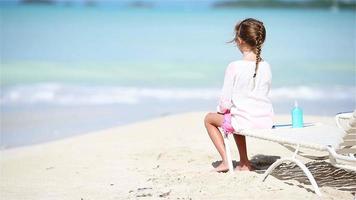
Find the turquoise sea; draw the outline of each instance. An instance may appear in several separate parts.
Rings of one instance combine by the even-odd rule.
[[[0,22],[1,84],[0,104],[1,110],[1,147],[5,148],[60,138],[100,128],[105,128],[169,114],[192,111],[214,110],[217,97],[222,84],[225,67],[232,61],[240,59],[240,54],[234,45],[226,43],[233,38],[233,29],[236,22],[247,17],[253,17],[263,21],[267,29],[267,37],[261,56],[270,63],[273,71],[273,85],[271,96],[276,114],[289,113],[295,99],[303,107],[305,113],[331,116],[338,112],[355,109],[356,95],[356,16],[354,10],[316,9],[270,9],[266,8],[214,9],[206,5],[173,6],[146,8],[137,8],[118,5],[81,6],[0,4],[1,14]]]

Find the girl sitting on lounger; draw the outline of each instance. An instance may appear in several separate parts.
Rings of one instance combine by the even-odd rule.
[[[271,86],[271,70],[269,64],[261,58],[261,52],[262,46],[265,40],[266,34],[265,28],[262,22],[251,18],[249,18],[242,21],[235,26],[235,38],[230,42],[235,42],[237,46],[242,54],[242,59],[230,63],[226,70],[222,92],[217,109],[218,113],[208,113],[204,120],[207,131],[211,139],[219,153],[222,159],[221,164],[214,169],[218,172],[224,172],[228,171],[228,166],[224,144],[222,135],[217,127],[221,127],[225,132],[233,134],[239,152],[240,158],[239,166],[234,170],[251,170],[251,166],[247,156],[246,141],[245,136],[239,135],[239,131],[246,129],[272,128],[273,123],[272,119],[273,115],[273,110],[271,102],[268,96]]]

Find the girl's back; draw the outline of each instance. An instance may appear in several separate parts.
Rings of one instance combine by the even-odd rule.
[[[253,61],[240,60],[231,63],[229,67],[232,67],[232,74],[235,80],[233,93],[239,96],[246,96],[250,95],[259,96],[268,96],[269,91],[271,86],[271,80],[272,78],[270,66],[266,61],[259,62],[259,68],[256,75],[255,82],[251,78],[255,71],[255,62]]]
[[[255,71],[255,62],[253,61],[240,60],[231,63],[228,67],[226,75],[231,76],[232,84],[232,97],[231,95],[232,106],[230,111],[236,120],[232,120],[232,124],[236,129],[255,128],[267,128],[272,126],[272,121],[273,111],[272,104],[269,97],[269,93],[271,86],[271,78],[272,78],[270,66],[266,61],[260,62],[255,80],[251,79]]]

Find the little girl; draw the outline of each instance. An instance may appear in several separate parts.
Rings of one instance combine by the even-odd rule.
[[[208,133],[211,139],[219,153],[222,159],[222,163],[214,170],[218,172],[224,172],[228,171],[228,166],[223,139],[218,127],[221,127],[225,132],[234,133],[234,138],[239,151],[240,159],[239,166],[234,170],[251,170],[251,166],[247,156],[246,143],[245,136],[239,135],[238,132],[245,129],[272,128],[273,123],[272,119],[273,115],[273,110],[271,102],[268,97],[271,86],[271,70],[269,64],[261,58],[261,49],[266,37],[266,33],[265,28],[262,22],[251,18],[249,18],[242,21],[235,26],[235,38],[230,42],[235,42],[243,56],[242,60],[235,61],[229,64],[226,70],[222,92],[218,105],[218,113],[210,113],[206,115],[204,122]]]

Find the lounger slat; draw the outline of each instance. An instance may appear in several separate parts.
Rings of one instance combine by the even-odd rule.
[[[356,135],[350,134],[348,134],[344,136],[343,138],[344,142],[346,140],[356,140]]]
[[[356,140],[347,140],[349,141],[345,141],[339,145],[341,146],[339,147],[346,146],[356,146]]]
[[[351,122],[349,123],[350,127],[356,127],[356,121]]]
[[[336,151],[337,153],[342,154],[356,153],[356,148],[342,148],[344,149],[340,149]]]
[[[356,128],[351,128],[349,129],[348,129],[344,132],[351,134],[356,134]]]
[[[350,123],[348,123],[350,127],[356,127],[356,119],[353,115],[351,118],[350,116],[349,122]]]
[[[350,140],[344,140],[343,143],[340,144],[347,143],[348,145],[349,146],[355,146],[356,144],[356,140],[348,139]],[[345,144],[345,146],[346,146],[346,145]]]

